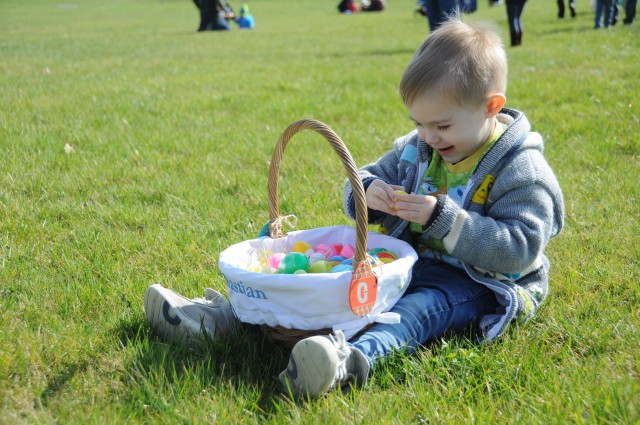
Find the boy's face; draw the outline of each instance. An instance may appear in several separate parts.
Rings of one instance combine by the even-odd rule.
[[[495,114],[488,112],[487,104],[483,103],[478,106],[460,106],[445,95],[426,93],[416,99],[409,108],[409,116],[416,124],[420,138],[433,148],[437,150],[444,160],[454,164],[470,156],[483,145],[493,130]]]

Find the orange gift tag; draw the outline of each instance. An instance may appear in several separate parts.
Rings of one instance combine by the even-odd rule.
[[[353,313],[359,316],[363,316],[369,313],[375,305],[377,294],[377,279],[373,272],[369,263],[365,260],[357,265],[350,283],[349,294],[349,299],[350,307]]]

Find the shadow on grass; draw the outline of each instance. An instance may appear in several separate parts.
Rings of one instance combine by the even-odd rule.
[[[234,394],[250,398],[254,413],[268,415],[277,411],[277,407],[285,397],[277,383],[277,375],[286,367],[289,352],[274,343],[256,326],[246,325],[232,338],[220,338],[214,341],[209,338],[189,344],[171,344],[158,337],[142,317],[122,323],[114,330],[122,345],[130,348],[135,354],[125,366],[126,372],[121,379],[127,391],[125,395],[133,405],[140,404],[142,396],[146,408],[157,408],[160,412],[169,405],[192,404],[181,397],[189,397],[186,387],[192,390],[192,396],[202,393],[216,394],[223,399]]]
[[[47,380],[47,385],[40,395],[40,397],[36,399],[36,403],[40,403],[45,407],[49,407],[49,400],[55,399],[63,390],[70,381],[78,374],[82,374],[87,368],[90,362],[86,361],[78,363],[66,363],[60,367],[61,371],[51,378]]]
[[[568,27],[560,29],[556,28],[549,30],[540,30],[532,31],[532,36],[542,36],[558,34],[567,34],[567,36],[571,34],[582,33],[589,33],[595,31],[592,26],[581,26],[579,27]]]
[[[343,57],[354,57],[359,56],[359,57],[382,56],[390,56],[401,55],[403,56],[412,55],[415,53],[415,49],[406,48],[394,48],[392,49],[384,49],[356,51],[343,51],[326,55],[326,56],[338,58]]]

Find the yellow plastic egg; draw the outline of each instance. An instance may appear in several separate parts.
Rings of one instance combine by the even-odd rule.
[[[313,250],[313,247],[309,244],[303,241],[299,241],[294,244],[293,249],[294,252],[306,253],[309,249]]]

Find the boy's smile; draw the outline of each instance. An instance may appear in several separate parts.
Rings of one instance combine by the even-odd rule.
[[[495,123],[495,113],[489,112],[487,102],[477,106],[461,106],[451,99],[441,94],[426,93],[416,99],[409,108],[409,115],[415,122],[420,138],[433,148],[437,150],[444,160],[454,164],[463,160],[471,155],[483,145],[493,130]]]

